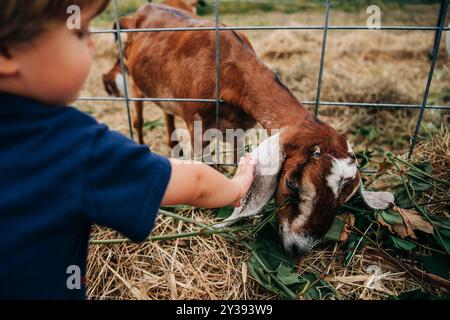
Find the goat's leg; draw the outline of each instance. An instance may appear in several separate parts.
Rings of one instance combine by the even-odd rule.
[[[133,122],[133,126],[137,132],[138,134],[138,138],[139,144],[145,144],[143,134],[143,127],[144,123],[143,116],[143,101],[134,101],[135,112]],[[133,83],[131,86],[132,92],[134,97],[141,98],[145,97],[142,94]]]
[[[143,101],[135,101],[135,115],[133,123],[134,128],[135,128],[138,134],[138,138],[139,144],[145,144],[144,138],[143,135]]]
[[[186,124],[189,132],[191,143],[191,147],[193,160],[203,161],[203,153],[206,148],[208,144],[208,141],[203,141],[203,135],[205,130],[199,134],[195,135],[195,132],[196,133],[194,129],[193,122],[190,122],[186,121]]]
[[[166,113],[165,112],[166,130],[167,128],[168,140],[168,144],[171,149],[173,149],[178,143],[177,139],[176,141],[172,140],[172,136],[174,131],[175,131],[175,119],[174,115]]]

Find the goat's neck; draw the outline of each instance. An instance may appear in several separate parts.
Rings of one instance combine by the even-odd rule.
[[[224,79],[222,83],[225,84],[221,93],[221,98],[226,101],[240,108],[261,124],[266,129],[280,129],[294,126],[299,126],[301,122],[307,119],[313,120],[314,116],[310,112],[306,110],[292,93],[281,81],[276,75],[263,64],[255,60],[252,58],[238,60],[238,62],[228,63],[229,67],[224,69],[222,72]],[[247,62],[250,61],[253,63],[240,64],[241,61]]]
[[[281,129],[289,127],[299,127],[304,121],[314,121],[314,115],[305,109],[297,99],[288,91],[282,90],[275,88],[272,92],[268,91],[250,99],[242,104],[241,107],[266,129]]]

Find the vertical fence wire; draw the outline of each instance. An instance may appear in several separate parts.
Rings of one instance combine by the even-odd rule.
[[[118,46],[120,63],[124,89],[125,100],[125,104],[127,112],[128,122],[131,140],[134,138],[131,120],[130,105],[130,101],[128,91],[127,74],[124,62],[123,45],[122,47],[121,32],[120,21],[118,4],[118,0],[114,0],[114,10],[116,25],[117,42]]]
[[[219,35],[220,31],[219,29],[220,25],[219,20],[220,5],[219,7],[220,0],[215,0],[215,17],[216,21],[215,38],[216,62],[216,89],[215,87],[216,95],[216,128],[220,133],[220,46]],[[216,150],[217,164],[221,163],[220,162],[220,151],[219,153],[220,142],[217,138],[216,145]]]
[[[416,144],[418,135],[426,106],[431,85],[438,54],[444,26],[447,12],[448,8],[448,0],[442,0],[441,3],[439,15],[438,26],[435,37],[431,64],[426,86],[421,107],[413,136],[411,142],[408,158],[411,158]]]
[[[324,26],[322,43],[321,56],[318,79],[316,97],[315,104],[314,113],[317,117],[318,114],[320,102],[321,87],[323,75],[323,71],[325,54],[327,38],[328,28],[329,22],[330,4],[330,0],[327,0],[326,3],[325,22]]]

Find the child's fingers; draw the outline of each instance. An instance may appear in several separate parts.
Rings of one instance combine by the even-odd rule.
[[[247,171],[247,169],[251,169],[253,172],[253,169],[256,164],[256,160],[252,158],[251,157],[249,154],[246,154],[243,158],[242,156],[239,162],[239,169],[241,169],[244,171]],[[238,170],[240,171],[242,170]]]

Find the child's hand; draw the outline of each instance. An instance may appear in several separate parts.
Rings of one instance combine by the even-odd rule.
[[[233,183],[235,183],[237,187],[240,191],[239,195],[239,199],[231,205],[238,207],[240,206],[240,201],[247,193],[253,181],[254,166],[256,165],[256,161],[247,154],[246,156],[241,158],[239,164],[238,168],[234,177],[231,179]]]

